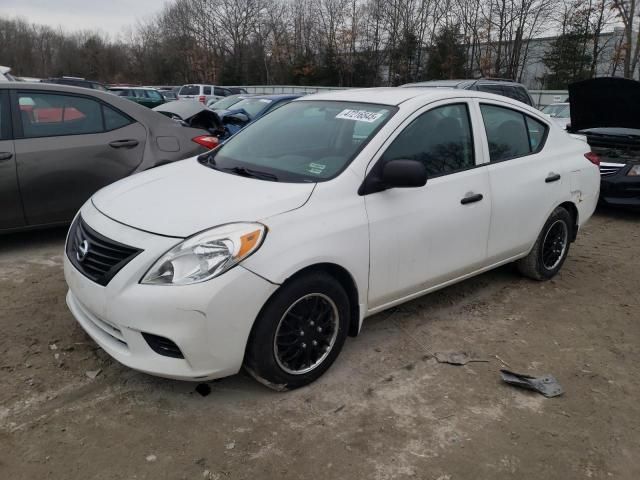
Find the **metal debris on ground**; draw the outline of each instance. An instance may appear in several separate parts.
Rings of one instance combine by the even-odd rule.
[[[88,378],[93,380],[94,379],[101,373],[101,369],[96,370],[86,371],[85,374]]]
[[[453,365],[465,365],[471,362],[487,362],[490,360],[475,358],[470,354],[465,352],[436,352],[434,355],[438,363],[445,363]]]
[[[549,398],[561,395],[565,392],[554,376],[548,374],[539,377],[535,377],[523,374],[519,374],[502,368],[500,371],[504,382],[522,388],[536,391]]]

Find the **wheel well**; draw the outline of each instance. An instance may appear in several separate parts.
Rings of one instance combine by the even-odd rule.
[[[337,264],[327,263],[322,263],[309,266],[297,272],[286,280],[285,284],[302,275],[312,272],[323,272],[329,274],[338,281],[345,290],[348,296],[350,305],[350,314],[348,335],[353,337],[357,336],[359,329],[359,317],[360,319],[358,292],[357,287],[350,273],[345,269]]]
[[[572,218],[573,226],[571,237],[572,243],[576,239],[578,231],[578,212],[577,208],[575,204],[571,202],[565,202],[558,206],[561,207],[568,211]]]

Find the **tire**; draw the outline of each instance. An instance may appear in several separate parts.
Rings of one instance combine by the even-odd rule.
[[[348,331],[350,308],[349,299],[344,289],[336,279],[324,272],[314,272],[297,277],[284,284],[269,300],[260,313],[254,325],[248,341],[244,364],[246,370],[257,380],[270,388],[280,391],[298,388],[310,384],[322,375],[333,363],[343,347]]]
[[[545,224],[537,240],[529,254],[525,257],[517,261],[517,267],[521,274],[532,279],[540,281],[548,280],[555,276],[561,268],[568,254],[570,243],[572,237],[573,223],[572,217],[566,209],[559,207],[554,210]]]

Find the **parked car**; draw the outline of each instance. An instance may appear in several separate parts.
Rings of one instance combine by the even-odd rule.
[[[640,209],[640,117],[637,107],[640,101],[640,82],[627,79],[602,77],[571,84],[569,88],[570,111],[571,119],[569,130],[575,134],[584,135],[593,152],[594,160],[600,162],[601,188],[600,203],[616,207]]]
[[[109,91],[109,89],[103,84],[97,81],[87,80],[81,77],[63,76],[64,77],[49,78],[43,81],[49,83],[79,87],[84,88],[93,89],[103,91]]]
[[[0,64],[0,82],[17,81],[19,81],[10,73],[11,69],[10,67],[2,66]]]
[[[567,101],[563,103],[555,103],[548,105],[542,109],[542,112],[547,115],[557,123],[561,128],[566,129],[569,124],[570,120],[570,105]]]
[[[245,88],[239,87],[224,87],[227,89],[232,93],[230,94],[248,94],[248,92]]]
[[[219,100],[224,97],[231,95],[231,91],[225,88],[211,85],[195,84],[189,84],[181,87],[178,93],[178,99],[189,99],[196,100],[205,105],[212,99]]]
[[[49,84],[2,82],[0,86],[0,206],[0,232],[52,225],[69,223],[80,206],[95,192],[106,185],[134,173],[201,153],[211,148],[207,141],[210,137],[209,133],[200,129],[186,128],[142,106],[102,91]]]
[[[300,97],[300,95],[284,94],[278,95],[258,95],[243,99],[233,105],[227,110],[214,110],[220,119],[225,128],[226,132],[220,139],[223,140],[235,134],[252,122],[258,119],[277,108],[295,99]]]
[[[234,94],[223,98],[219,100],[215,100],[213,99],[209,100],[206,106],[213,110],[227,110],[233,105],[246,98],[250,98],[250,95],[244,94]]]
[[[525,86],[512,80],[505,79],[485,78],[479,79],[453,80],[438,80],[421,82],[406,84],[401,86],[412,88],[418,87],[425,88],[453,88],[458,89],[473,90],[505,96],[522,102],[531,106],[535,106],[533,101]]]
[[[166,102],[178,100],[178,97],[176,92],[172,90],[161,90],[160,92]]]
[[[157,90],[152,88],[141,87],[117,86],[113,86],[109,89],[116,95],[127,99],[149,108],[153,108],[163,104],[166,101],[162,94]]]
[[[382,88],[330,92],[296,99],[258,120],[214,150],[193,159],[141,173],[97,192],[81,209],[69,233],[64,260],[68,306],[79,323],[108,354],[133,369],[170,378],[202,381],[234,374],[243,366],[264,385],[280,390],[304,386],[321,376],[337,358],[347,335],[357,335],[364,318],[437,289],[515,260],[522,274],[540,280],[550,279],[560,270],[576,235],[595,210],[600,176],[597,167],[586,158],[587,144],[566,134],[539,111],[511,99],[467,90]],[[114,252],[107,260],[100,254]]]

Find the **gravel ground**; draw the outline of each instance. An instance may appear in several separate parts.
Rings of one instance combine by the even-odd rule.
[[[196,384],[159,379],[129,370],[109,358],[83,333],[64,305],[65,285],[61,269],[64,229],[0,237],[0,479],[295,479],[302,478],[371,479],[413,478],[434,480],[481,479],[640,479],[640,313],[640,214],[600,210],[579,236],[561,273],[551,282],[539,283],[521,278],[509,265],[367,319],[360,337],[349,339],[339,359],[324,377],[309,387],[283,394],[267,390],[244,374],[209,383],[211,392],[204,397],[196,391]],[[503,364],[523,373],[556,375],[567,393],[551,399],[501,383],[499,371]],[[486,362],[458,366],[436,363],[433,352],[465,351]]]

